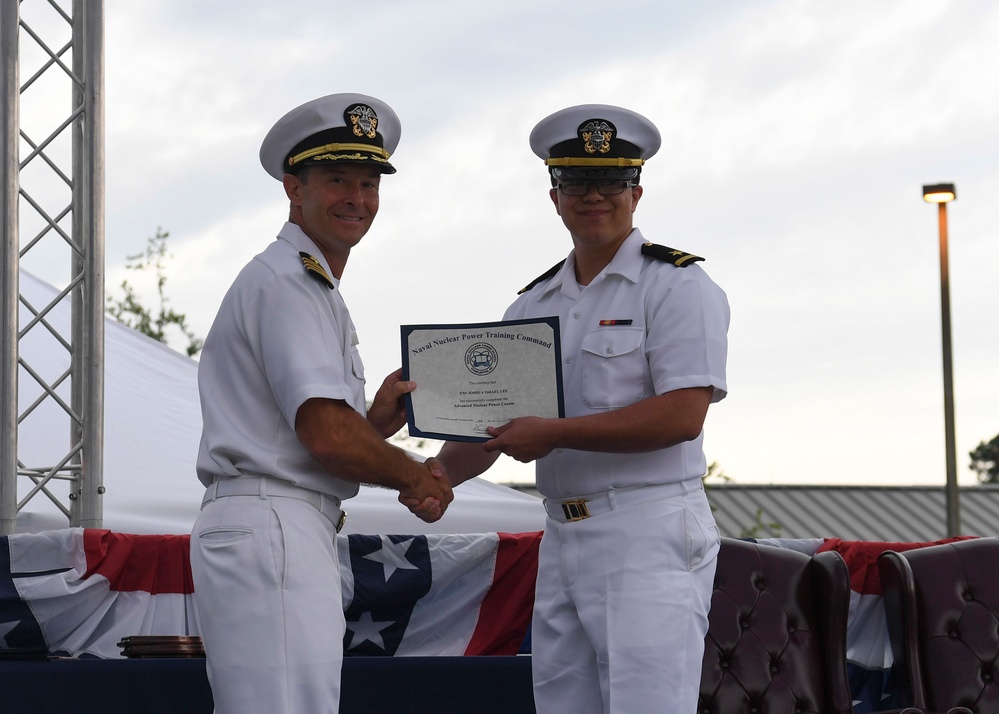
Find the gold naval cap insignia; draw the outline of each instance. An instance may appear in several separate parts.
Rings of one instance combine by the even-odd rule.
[[[616,131],[612,124],[602,119],[591,119],[579,127],[578,133],[584,144],[584,149],[588,154],[599,153],[608,153],[611,149],[611,141]]]

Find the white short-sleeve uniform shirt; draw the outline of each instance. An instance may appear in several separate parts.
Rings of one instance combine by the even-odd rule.
[[[573,252],[551,279],[543,280],[522,295],[507,310],[504,320],[558,315],[560,322],[563,379],[566,418],[613,410],[656,395],[683,388],[711,386],[714,391],[712,401],[720,401],[727,392],[726,373],[727,335],[730,313],[726,295],[697,263],[682,268],[641,254],[645,240],[636,228],[621,246],[612,261],[585,287],[575,281]],[[674,482],[702,476],[706,470],[702,433],[695,439],[669,448],[643,453],[605,453],[558,449],[536,462],[537,487],[546,498],[561,499],[593,494],[613,489]]]
[[[203,348],[199,364],[199,382],[203,419],[203,432],[197,464],[198,478],[207,486],[218,476],[263,475],[283,479],[300,486],[346,499],[357,494],[358,484],[337,478],[324,469],[299,441],[294,428],[298,408],[311,397],[343,400],[361,415],[365,415],[364,376],[354,325],[324,256],[296,224],[286,223],[275,241],[245,266],[226,294]],[[303,264],[302,251],[314,257],[332,279],[333,288],[309,272]]]

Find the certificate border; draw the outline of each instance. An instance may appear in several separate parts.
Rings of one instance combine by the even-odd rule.
[[[481,329],[528,324],[548,324],[552,329],[554,337],[554,349],[557,405],[559,418],[564,418],[565,412],[562,373],[561,339],[559,318],[555,316],[476,323],[441,323],[400,326],[402,361],[402,380],[409,380],[410,363],[407,345],[410,334],[419,330],[446,329]],[[409,436],[419,438],[427,438],[444,441],[456,441],[484,443],[493,437],[464,436],[425,431],[418,429],[415,424],[411,394],[406,394],[403,399],[406,407]]]

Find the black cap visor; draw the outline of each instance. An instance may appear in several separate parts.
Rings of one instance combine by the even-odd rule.
[[[557,181],[583,181],[606,180],[633,180],[637,178],[640,172],[640,167],[606,168],[571,167],[573,168],[550,167],[551,177]]]

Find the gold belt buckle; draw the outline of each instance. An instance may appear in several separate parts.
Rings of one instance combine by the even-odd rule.
[[[590,516],[585,500],[579,500],[564,502],[561,504],[564,515],[567,522],[571,522],[586,519]]]
[[[345,523],[346,517],[346,512],[341,509],[341,514],[335,527],[336,532],[339,533],[342,529]]]

